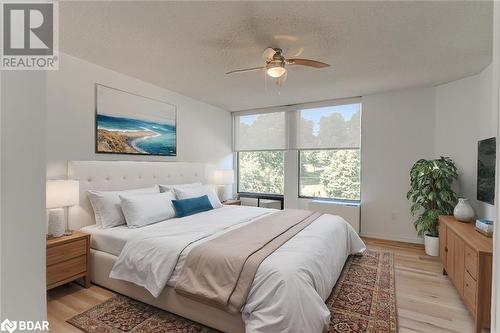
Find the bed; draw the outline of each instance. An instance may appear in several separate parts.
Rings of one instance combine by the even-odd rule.
[[[324,303],[338,278],[348,255],[364,251],[364,244],[349,224],[340,217],[326,214],[320,216],[266,258],[259,266],[245,304],[239,313],[232,313],[182,295],[174,289],[186,257],[194,247],[211,239],[216,239],[228,231],[240,228],[275,212],[274,210],[252,207],[228,206],[179,219],[175,218],[137,229],[130,229],[125,226],[103,229],[95,226],[92,209],[86,197],[87,189],[119,190],[156,184],[170,184],[194,182],[207,182],[209,170],[205,165],[194,163],[137,162],[70,161],[68,167],[68,178],[80,180],[80,205],[69,209],[69,223],[71,228],[91,233],[91,278],[94,283],[130,297],[225,332],[257,332],[261,333],[288,332],[322,332],[328,327],[330,314]],[[143,287],[123,280],[110,278],[110,274],[123,253],[126,246],[152,235],[190,234],[204,228],[206,236],[184,248],[178,257],[171,275],[157,297]]]

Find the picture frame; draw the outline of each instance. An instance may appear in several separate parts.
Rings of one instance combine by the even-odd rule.
[[[96,83],[95,88],[95,154],[116,154],[154,156],[177,156],[177,106],[158,99],[143,96],[138,94]]]

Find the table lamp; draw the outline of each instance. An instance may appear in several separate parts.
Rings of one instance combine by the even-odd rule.
[[[224,201],[232,197],[232,190],[227,188],[234,183],[234,170],[215,170],[213,177],[214,183],[218,189],[218,194],[220,201]]]
[[[79,182],[75,180],[48,180],[46,183],[46,204],[48,220],[48,234],[53,237],[58,237],[71,233],[66,231],[65,208],[70,206],[79,205]]]

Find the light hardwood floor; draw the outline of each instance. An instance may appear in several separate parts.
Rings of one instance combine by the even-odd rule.
[[[369,249],[391,252],[395,254],[396,286],[397,302],[399,318],[399,332],[446,333],[452,332],[463,333],[473,332],[474,324],[473,319],[466,309],[458,294],[447,277],[442,275],[442,269],[438,258],[426,256],[421,245],[370,239],[364,238]],[[64,321],[98,304],[113,296],[114,292],[92,285],[90,289],[85,289],[75,284],[70,284],[53,289],[48,292],[48,314],[51,332],[81,332]]]
[[[397,306],[399,318],[399,333],[413,332],[432,333],[447,333],[451,332],[464,333],[474,332],[474,321],[448,277],[442,274],[442,267],[438,257],[431,257],[426,255],[421,245],[363,238],[369,249],[391,252],[395,254],[395,265]]]

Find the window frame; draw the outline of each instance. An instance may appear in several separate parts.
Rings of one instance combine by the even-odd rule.
[[[286,150],[256,150],[254,151],[237,151],[236,154],[236,182],[237,180],[236,193],[239,194],[251,194],[262,195],[279,196],[283,196],[284,198],[285,193],[279,194],[262,192],[264,193],[258,192],[246,192],[240,191],[240,153],[270,152],[274,152],[278,151],[283,153],[283,191],[284,193],[285,179],[285,154]]]
[[[362,201],[362,167],[363,163],[362,154],[362,132],[363,104],[361,96],[327,100],[316,102],[309,102],[280,106],[231,112],[233,119],[233,153],[236,153],[233,158],[233,164],[236,170],[236,189],[237,193],[260,194],[266,195],[270,193],[240,192],[240,167],[239,152],[250,152],[250,150],[236,150],[234,128],[235,124],[235,120],[238,116],[253,115],[280,112],[285,112],[285,119],[286,123],[285,132],[286,138],[286,149],[251,150],[254,151],[282,151],[284,155],[283,193],[283,197],[288,196],[285,192],[286,187],[292,184],[296,189],[297,199],[316,200],[330,202],[337,202],[340,204],[346,204],[359,205]],[[355,149],[359,150],[360,156],[360,181],[359,200],[329,198],[304,196],[300,195],[300,151],[309,150],[340,150],[342,149]],[[359,147],[321,148],[305,148],[299,149],[294,142],[298,131],[292,127],[296,124],[293,119],[293,114],[307,109],[340,106],[350,104],[360,104],[360,136]],[[296,162],[297,175],[287,175],[287,170],[293,170],[294,166],[289,165],[286,158],[294,155],[293,150],[297,151],[296,160],[293,158]]]
[[[323,201],[336,202],[350,204],[359,204],[361,201],[361,163],[362,165],[361,156],[361,147],[348,147],[344,148],[316,148],[298,149],[297,152],[297,197],[300,199],[306,199]],[[353,200],[351,199],[333,198],[321,197],[309,196],[301,195],[301,151],[318,151],[320,150],[328,151],[345,150],[358,150],[360,154],[360,188],[359,195],[360,199]]]

